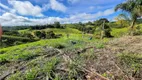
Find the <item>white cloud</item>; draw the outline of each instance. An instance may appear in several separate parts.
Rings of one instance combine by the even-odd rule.
[[[5,13],[1,16],[0,17],[0,25],[1,23],[3,27],[3,25],[7,26],[9,26],[22,25],[26,23],[24,22],[30,22],[28,18],[20,16],[18,16],[14,14],[6,12],[7,13]]]
[[[57,11],[64,12],[66,12],[67,8],[64,4],[61,3],[56,0],[49,0],[51,1],[47,4],[45,4],[42,6],[42,10],[45,11],[46,11],[50,9]]]
[[[5,9],[10,10],[10,8],[5,5],[1,3],[0,2],[0,6]]]
[[[66,6],[59,2],[55,0],[50,0],[50,5],[51,9],[58,11],[65,12],[66,12],[67,8]]]
[[[55,22],[53,21],[60,21],[63,19],[56,17],[50,17],[42,19],[31,19],[26,17],[15,15],[16,14],[5,12],[7,13],[5,13],[1,16],[0,17],[0,24],[3,26],[16,26],[20,25],[18,26],[23,25],[41,25],[49,23],[48,24]]]
[[[6,11],[0,8],[0,15],[3,13],[7,12]]]
[[[79,2],[81,0],[68,0],[68,2],[75,3]]]
[[[26,1],[22,1],[12,0],[8,0],[8,2],[11,6],[12,4],[12,8],[10,8],[7,6],[1,3],[0,2],[0,7],[5,8],[3,9],[7,10],[7,12],[13,13],[17,13],[24,16],[30,15],[29,16],[43,17],[44,15],[41,13],[44,11],[46,11],[50,9],[57,11],[66,12],[67,8],[65,5],[55,0],[49,0],[51,1],[47,4],[45,4],[41,7],[36,5],[36,6],[31,3],[32,2]]]
[[[113,9],[108,9],[104,11],[103,15],[106,16],[110,14],[114,13],[114,9],[112,8]]]
[[[89,9],[92,10],[96,7],[93,6],[90,6]]]
[[[7,6],[1,3],[0,2],[0,7],[1,7],[6,10],[7,10],[12,13],[15,13],[15,10],[11,8],[10,8]],[[3,11],[5,10],[0,10]]]
[[[44,15],[40,12],[42,12],[42,10],[39,6],[35,6],[32,4],[30,3],[32,2],[26,1],[20,1],[12,0],[8,0],[8,3],[11,4],[16,11],[17,12],[22,15],[29,15],[34,16],[41,17]]]
[[[76,22],[88,20],[94,20],[100,17],[102,17],[110,15],[114,13],[114,10],[112,9],[108,9],[104,11],[100,11],[96,13],[92,14],[83,13],[74,15],[71,15],[70,18],[71,21],[76,21]]]
[[[45,11],[49,10],[50,8],[50,4],[45,4],[43,5],[42,6],[42,10]]]
[[[95,20],[100,17],[108,16],[114,13],[113,9],[106,9],[108,10],[98,12],[94,14],[80,13],[81,14],[71,15],[70,16],[65,18],[55,17],[51,17],[36,19],[31,19],[26,17],[20,16],[14,15],[16,14],[9,13],[5,13],[1,16],[0,17],[0,22],[2,26],[8,26],[23,25],[37,25],[50,24],[56,22],[54,21],[58,21],[62,23],[70,23],[85,22]]]

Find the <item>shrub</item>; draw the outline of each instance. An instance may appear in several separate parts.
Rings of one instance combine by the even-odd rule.
[[[38,72],[39,68],[36,67],[31,69],[27,71],[26,70],[25,79],[28,80],[35,80],[38,74]]]
[[[135,30],[134,31],[134,35],[141,35],[142,34],[141,27],[140,26],[136,26]]]
[[[14,45],[19,45],[23,43],[20,41],[16,41],[15,40]]]
[[[27,33],[22,36],[32,39],[36,38],[30,33]]]
[[[20,36],[20,35],[18,31],[8,31],[3,33],[5,34],[3,35],[7,35],[16,36]]]
[[[56,44],[55,46],[54,44],[54,48],[62,49],[66,47],[65,46],[61,44]]]
[[[46,36],[46,35],[45,31],[35,31],[34,34],[35,36],[39,38],[39,39],[47,37]]]
[[[4,44],[8,46],[12,46],[16,44],[26,43],[27,42],[31,42],[35,41],[35,40],[23,37],[11,36],[3,35],[5,36],[2,36],[3,45]]]
[[[47,32],[46,33],[46,37],[47,39],[56,38],[55,33],[53,31],[49,31]]]
[[[35,31],[34,34],[37,38],[42,39],[46,39],[44,38],[49,39],[56,38],[56,36],[54,32],[52,31],[46,31],[48,32],[42,31]]]
[[[118,56],[119,61],[118,59],[120,66],[121,64],[122,69],[126,74],[130,76],[134,77],[138,76],[136,77],[142,77],[141,74],[142,67],[141,69],[142,63],[142,55],[138,54],[133,54],[131,53],[127,54],[129,53],[124,53],[119,55]]]
[[[54,22],[54,27],[57,28],[61,28],[60,22]]]
[[[97,45],[96,43],[96,48],[100,49],[103,48],[104,48],[104,44],[100,43],[98,43]]]
[[[62,34],[56,34],[56,38],[59,38],[63,36]]]

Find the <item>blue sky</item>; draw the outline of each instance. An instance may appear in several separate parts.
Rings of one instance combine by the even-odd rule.
[[[108,18],[109,20],[113,20],[115,16],[116,16],[121,12],[114,12],[114,7],[118,4],[123,2],[126,0],[0,0],[0,23],[2,26],[6,26],[25,25],[31,25],[44,24],[48,24],[58,21],[62,23],[70,23],[85,22],[92,21],[96,20],[100,18]]]

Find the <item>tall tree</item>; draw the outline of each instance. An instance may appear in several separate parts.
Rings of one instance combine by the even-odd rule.
[[[126,17],[126,14],[122,13],[123,14],[120,14],[116,17],[115,18],[117,24],[120,24],[121,29],[123,27],[125,27],[131,24],[129,24],[130,19],[127,15]]]
[[[56,28],[60,28],[61,27],[60,22],[54,22],[54,27]]]
[[[142,16],[142,0],[127,0],[126,2],[119,4],[115,7],[115,11],[119,10],[120,9],[125,12],[129,13],[131,17],[132,22],[130,28],[131,26],[132,31],[134,28],[134,26],[137,19],[138,18]]]
[[[109,23],[109,20],[106,18],[102,18],[100,19],[95,21],[94,24],[96,24],[98,26],[102,25],[102,24],[105,20],[105,23]]]

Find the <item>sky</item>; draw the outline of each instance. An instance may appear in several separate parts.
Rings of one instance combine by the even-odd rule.
[[[11,26],[30,25],[38,25],[51,24],[57,21],[64,24],[65,23],[73,23],[84,22],[93,21],[97,20],[101,18],[107,18],[111,21],[113,21],[116,16],[121,13],[120,11],[116,12],[114,11],[114,7],[118,4],[123,2],[126,0],[0,0],[0,24],[3,26]]]

